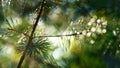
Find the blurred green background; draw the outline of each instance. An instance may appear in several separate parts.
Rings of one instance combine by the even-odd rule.
[[[32,44],[30,45],[28,49],[28,53],[22,65],[22,68],[120,68],[120,0],[67,0],[46,0],[45,3],[43,12],[41,17],[37,26],[37,28],[34,34],[34,39],[32,40]],[[28,36],[26,35],[29,35],[32,29],[33,25],[31,25],[35,22],[37,14],[37,13],[41,4],[41,0],[0,0],[0,68],[16,68],[23,51],[28,40]],[[69,34],[74,34],[71,36],[64,36],[62,35],[67,35]],[[48,36],[46,37],[38,37],[40,36]],[[50,37],[52,36],[57,36],[55,37]]]

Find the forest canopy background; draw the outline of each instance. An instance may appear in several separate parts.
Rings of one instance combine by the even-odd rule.
[[[68,68],[119,68],[120,66],[120,18],[120,0],[113,0],[115,1],[109,0],[45,0],[45,2],[43,10],[39,21],[36,29],[33,35],[33,37],[31,43],[29,47],[27,47],[27,54],[23,64],[22,65],[23,68],[37,68],[52,67],[59,68],[57,67]],[[17,65],[22,54],[29,39],[30,34],[32,30],[42,2],[42,0],[0,0],[0,61],[0,68],[15,68]]]

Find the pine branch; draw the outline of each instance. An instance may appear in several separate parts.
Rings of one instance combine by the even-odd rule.
[[[58,35],[45,35],[37,36],[34,38],[46,37],[57,37],[68,36],[72,36],[81,35],[83,33],[81,32],[77,32],[75,33],[70,34]]]
[[[21,32],[14,29],[12,29],[8,28],[8,30],[14,31],[14,32],[22,34],[28,37],[30,36],[26,33]]]
[[[32,38],[36,38],[47,37],[57,37],[70,36],[74,36],[83,34],[82,31],[80,32],[78,32],[70,34],[58,35],[43,35],[34,37]],[[26,33],[23,33],[13,29],[7,29],[18,33],[21,33],[26,36],[28,37],[30,36]],[[85,32],[88,33],[88,31]]]
[[[41,4],[39,13],[37,17],[34,25],[33,24],[33,28],[30,36],[28,42],[22,55],[17,66],[17,68],[21,68],[21,66],[25,58],[27,51],[27,49],[32,42],[34,32],[35,32],[39,19],[41,16],[43,9],[45,0],[42,0],[42,3]]]

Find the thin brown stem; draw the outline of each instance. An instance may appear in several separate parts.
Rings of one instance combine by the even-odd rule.
[[[30,36],[26,33],[21,32],[14,29],[8,28],[8,30],[13,31],[17,33],[23,34],[24,35],[28,37]]]
[[[27,49],[30,44],[32,43],[33,35],[37,26],[40,16],[41,17],[44,5],[45,0],[43,0],[41,6],[40,5],[40,10],[35,22],[33,26],[33,28],[30,36],[28,42],[24,51],[21,57],[17,66],[17,68],[21,68],[21,66],[24,60],[27,53]]]
[[[76,33],[69,34],[59,35],[43,35],[35,37],[35,38],[46,37],[59,37],[68,36],[72,36],[81,35],[82,33],[83,32],[78,32]]]

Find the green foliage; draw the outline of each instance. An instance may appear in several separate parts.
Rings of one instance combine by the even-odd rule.
[[[31,57],[33,54],[33,56],[37,55],[41,55],[42,56],[43,55],[47,55],[49,51],[50,49],[51,51],[50,43],[46,41],[48,40],[42,39],[33,39],[33,43],[27,48],[28,53]]]
[[[100,67],[105,68],[106,68],[104,61],[100,58],[99,57],[99,56],[88,53],[86,54],[79,53],[79,55],[74,55],[74,54],[70,57],[68,58],[70,59],[65,58],[61,60],[67,64],[63,64],[65,65],[61,67],[65,68],[81,68],[79,67],[86,68],[102,68]],[[89,60],[89,61],[88,62],[88,60]]]
[[[27,43],[28,43],[28,39],[33,26],[31,23],[34,19],[35,20],[33,15],[35,15],[36,16],[40,8],[41,0],[0,0],[0,46],[1,50],[5,47],[2,46],[14,46],[16,51],[18,50],[19,53],[22,53],[25,49],[26,48],[27,54],[31,57],[27,57],[27,58],[24,65],[23,64],[23,68],[28,67],[29,67],[34,60],[36,64],[36,67],[47,68],[58,68],[59,66],[63,68],[114,68],[118,68],[120,67],[119,62],[120,64],[120,19],[119,21],[120,13],[120,1],[118,0],[113,1],[111,0],[46,0],[43,13],[42,12],[41,18],[39,22],[38,31],[36,30],[33,38],[30,45],[26,47]],[[41,36],[44,35],[49,35],[52,33],[48,34],[45,34],[49,32],[60,34],[64,32],[63,31],[67,34],[72,33],[78,34],[81,36],[69,37],[62,37],[61,40],[63,44],[59,43],[58,48],[61,44],[62,45],[64,50],[66,47],[65,55],[62,56],[62,59],[58,60],[58,61],[54,59],[54,58],[51,54],[55,49],[50,42],[45,38]],[[2,56],[0,55],[0,68],[4,68],[9,67],[14,68],[14,63],[18,64],[4,55]],[[44,27],[43,31],[45,32],[43,34],[41,29],[42,28],[43,27]],[[2,65],[4,61],[5,63],[3,64],[9,64],[6,66]],[[50,28],[54,30],[46,30]],[[41,20],[42,22],[42,27],[41,27]],[[0,54],[3,54],[2,53],[0,50]],[[40,37],[38,37],[39,35],[40,33]],[[57,40],[54,41],[57,42]],[[7,27],[6,25],[7,22]],[[53,31],[56,30],[58,31]],[[78,33],[81,32],[80,34]],[[30,59],[33,58],[32,60]]]
[[[91,0],[93,1],[89,0],[85,0],[86,2],[85,3],[94,9],[95,9],[98,16],[105,15],[109,17],[110,15],[114,15],[118,17],[120,17],[119,15],[120,11],[119,9],[120,7],[119,8],[120,4],[119,5],[120,1],[118,0],[113,1],[111,0]]]
[[[3,10],[2,5],[2,0],[0,2],[0,10],[1,8],[0,13],[0,27],[2,23],[3,23],[4,19],[3,11],[1,10]]]
[[[3,68],[15,68],[17,66],[15,64],[17,63],[11,60],[7,57],[5,56],[1,56],[0,54],[0,61],[1,59],[0,63],[0,67]],[[4,65],[3,63],[4,61]]]
[[[58,66],[55,60],[51,54],[50,53],[55,49],[51,46],[50,42],[47,41],[47,39],[41,38],[34,38],[32,41],[31,46],[30,44],[27,48],[27,54],[32,58],[33,56],[34,60],[36,60],[40,65],[41,63],[42,67],[50,67],[50,68],[54,67],[58,67]],[[18,53],[23,52],[25,50],[26,46],[25,47],[27,40],[23,39],[25,40],[20,43],[18,44],[20,44],[17,48]]]

